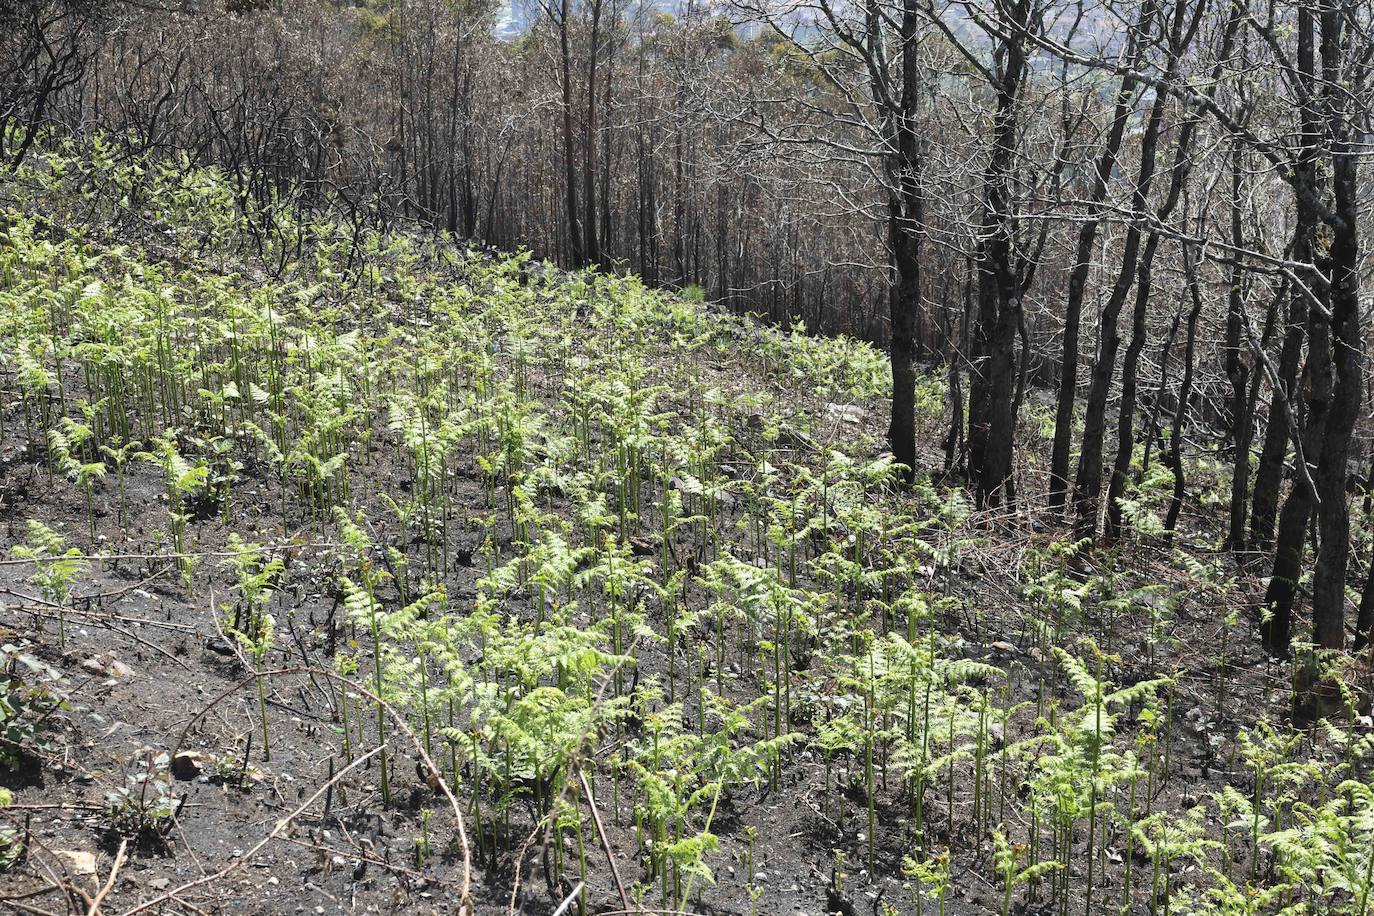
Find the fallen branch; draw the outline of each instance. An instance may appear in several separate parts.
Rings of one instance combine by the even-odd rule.
[[[86,916],[99,916],[101,904],[111,891],[120,869],[126,860],[127,839],[122,838],[107,879],[91,902]]]
[[[581,767],[577,767],[578,777],[594,822],[601,845],[606,855],[612,877],[623,907],[627,911],[631,911],[631,903],[621,878],[600,816],[589,784]]]
[[[568,910],[574,901],[582,891],[584,887],[584,882],[579,881],[561,903],[551,916],[563,916]]]

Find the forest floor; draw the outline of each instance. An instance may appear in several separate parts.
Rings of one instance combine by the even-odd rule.
[[[300,329],[289,352],[302,391],[339,357],[307,334],[362,335],[389,360],[345,436],[347,495],[304,488],[214,410],[194,321],[161,365],[184,365],[181,393],[133,423],[170,437],[192,467],[229,468],[232,489],[185,491],[183,549],[174,549],[167,467],[137,459],[82,488],[60,466],[18,369],[5,375],[0,436],[0,617],[13,691],[41,711],[8,716],[17,758],[0,779],[14,797],[2,812],[15,860],[0,876],[0,905],[28,913],[455,913],[467,892],[478,914],[623,911],[735,914],[914,913],[937,902],[952,915],[1003,911],[1005,882],[996,839],[1062,851],[1068,867],[1014,886],[1014,912],[1147,912],[1180,887],[1179,913],[1194,909],[1217,859],[1183,850],[1151,879],[1153,848],[1130,829],[1159,811],[1183,820],[1231,787],[1256,794],[1243,732],[1286,718],[1290,675],[1259,653],[1253,613],[1260,583],[1216,549],[1211,513],[1191,502],[1177,546],[1167,546],[1148,526],[1110,553],[1065,550],[1066,533],[1029,502],[1012,512],[973,512],[953,490],[893,486],[883,466],[882,361],[867,349],[789,334],[678,302],[618,281],[569,277],[443,251],[379,261],[389,278],[371,292],[334,280],[280,316]],[[596,477],[604,531],[640,505],[617,554],[643,579],[555,605],[566,626],[554,633],[532,579],[501,585],[499,571],[535,550],[505,497],[484,435],[456,433],[446,444],[439,501],[408,507],[427,486],[397,409],[379,409],[406,384],[484,375],[399,369],[452,352],[423,336],[447,315],[407,307],[370,318],[344,306],[371,296],[398,299],[405,273],[461,303],[472,324],[451,332],[535,413],[526,465]],[[1113,708],[1112,767],[1139,775],[1073,784],[1131,817],[1075,814],[1060,847],[1051,847],[1040,780],[1082,733],[1080,681],[1058,647],[1113,685],[1148,685]],[[423,609],[370,634],[340,574],[365,575],[334,518],[317,500],[359,511],[379,571],[376,601],[399,609],[442,580],[444,614],[467,621],[502,596],[496,624],[451,651],[406,629],[436,619]],[[128,289],[153,264],[192,309],[224,274],[150,241],[133,255],[57,221],[34,223],[36,236],[84,251],[78,288]],[[633,495],[614,483],[614,430],[580,413],[577,385],[619,373],[600,405],[654,391],[641,460],[662,461],[697,428],[722,438],[706,474],[689,457],[636,477]],[[77,303],[64,319],[42,404],[73,417],[114,390],[82,360],[92,320]],[[538,747],[558,762],[512,774],[505,717],[556,682],[568,743]],[[753,608],[745,572],[728,588],[711,560],[729,555],[789,583],[779,593],[815,625],[718,616],[722,600]],[[267,575],[268,645],[245,641],[238,543],[270,544],[282,568]],[[32,542],[27,520],[38,520],[84,557],[68,591],[52,590],[14,548]],[[898,661],[925,639],[943,692],[913,745],[915,707],[898,693]],[[539,485],[537,528],[577,540],[592,515],[577,487],[563,480]],[[481,716],[454,713],[462,666],[494,691],[523,677],[523,664],[538,674]],[[552,643],[512,650],[502,636],[596,640],[584,696],[568,676],[586,645],[541,668]],[[940,468],[944,413],[938,380],[924,380],[922,473]],[[819,495],[823,520],[789,541],[776,536],[825,475],[852,482],[844,498]],[[39,291],[72,282],[58,262],[14,259],[22,310]],[[1043,435],[1031,420],[1017,433],[1022,494],[1042,492]],[[651,794],[675,786],[671,864],[647,838]],[[397,713],[380,750],[372,676],[378,638],[389,640],[383,697]],[[1197,822],[1243,871],[1247,858],[1218,813]],[[908,761],[925,749],[921,822],[915,822]],[[241,264],[226,294],[250,298],[267,280]],[[1318,766],[1329,752],[1299,733],[1287,756]],[[666,566],[684,573],[676,605],[654,596]],[[450,697],[411,704],[448,663]],[[669,504],[685,519],[698,499],[697,522],[663,538]],[[936,865],[948,849],[947,893],[916,867]],[[857,542],[858,569],[825,578]],[[222,465],[214,437],[228,438],[235,462]],[[605,559],[588,553],[572,561],[578,575]],[[484,748],[468,757],[462,736],[477,734]],[[447,715],[451,730],[431,735],[431,718]]]
[[[400,772],[400,805],[381,807],[375,770],[362,769],[337,784],[332,810],[317,809],[252,858],[251,867],[206,881],[260,840],[328,779],[337,759],[327,685],[308,673],[278,675],[268,700],[272,751],[266,762],[252,743],[259,726],[248,663],[222,630],[216,602],[231,586],[209,574],[189,601],[177,581],[177,567],[154,552],[162,483],[151,468],[127,480],[131,517],[119,527],[106,500],[97,506],[108,552],[125,558],[88,570],[68,612],[67,649],[57,646],[55,609],[26,582],[23,563],[0,566],[5,636],[59,672],[66,703],[44,750],[9,779],[31,852],[26,875],[1,879],[7,904],[26,911],[79,911],[86,898],[71,894],[59,903],[54,885],[97,895],[123,843],[127,857],[106,899],[104,912],[119,912],[174,890],[168,909],[215,912],[454,912],[458,887],[453,862],[417,869],[414,846],[420,810],[439,801],[414,770]],[[701,912],[748,914],[745,828],[755,827],[753,880],[765,890],[758,913],[831,913],[838,900],[831,890],[836,851],[842,851],[856,874],[842,898],[862,913],[874,911],[880,898],[909,911],[910,884],[900,876],[901,847],[882,849],[884,877],[871,883],[864,872],[863,816],[854,810],[843,830],[821,811],[823,763],[807,752],[787,764],[776,788],[747,794],[715,827],[723,842],[717,888],[705,894]],[[1235,648],[1228,703],[1216,703],[1216,653],[1225,607],[1184,604],[1171,623],[1171,651],[1148,662],[1149,633],[1122,630],[1118,651],[1139,661],[1120,675],[1128,681],[1171,669],[1180,682],[1175,702],[1189,726],[1175,732],[1175,773],[1156,803],[1183,805],[1240,778],[1209,738],[1282,713],[1287,684],[1247,639]],[[970,560],[951,589],[982,596],[981,620],[952,619],[971,657],[1002,666],[1038,667],[1007,571],[1029,536],[1001,520],[990,542]],[[167,836],[130,838],[108,827],[108,798],[159,753],[186,758],[163,787],[175,809],[175,827]],[[48,481],[42,464],[15,459],[19,448],[9,442],[3,481],[27,516],[38,516],[57,530],[79,531],[85,522],[85,507]],[[977,870],[956,874],[948,913],[996,912],[1000,891]],[[289,639],[318,645],[332,615],[330,598],[307,594],[295,606]],[[240,532],[258,539],[273,533],[272,494],[246,490]],[[504,912],[510,875],[502,869],[478,888],[479,912]],[[635,847],[632,828],[607,824],[612,850],[627,862]],[[284,644],[270,667],[298,667],[312,651]],[[1134,576],[1158,582],[1169,573],[1142,551]],[[201,551],[224,550],[208,527],[195,538]],[[881,811],[884,824],[901,828],[907,812]],[[534,901],[548,895],[533,873],[526,879]],[[525,904],[524,913],[550,912],[548,899]],[[23,541],[10,512],[9,543]],[[598,898],[614,899],[603,873]]]

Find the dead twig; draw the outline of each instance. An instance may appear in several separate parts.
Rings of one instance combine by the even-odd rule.
[[[614,883],[623,906],[626,911],[632,911],[629,898],[621,878],[598,810],[584,771],[578,766],[578,777],[594,822],[601,845],[606,855]]]
[[[322,854],[335,855],[356,860],[380,867],[405,876],[417,882],[457,885],[457,882],[449,882],[439,878],[435,878],[412,869],[371,856],[356,850],[349,850],[326,845],[315,841],[308,841],[293,837],[282,838],[287,843],[316,851]]]
[[[105,617],[92,613],[97,623],[106,628],[163,656],[187,671],[191,670],[188,664],[161,647],[144,639],[117,625]],[[29,607],[21,607],[21,609],[36,616],[51,618],[59,615],[44,607],[36,605]],[[71,613],[71,609],[64,609],[60,613]]]
[[[563,916],[584,888],[584,882],[579,881],[556,909],[551,916]]]
[[[155,619],[118,614],[112,611],[89,610],[81,608],[68,607],[63,609],[65,614],[70,617],[90,618],[99,621],[114,620],[124,623],[140,625],[186,633],[196,633],[196,628],[189,625]],[[0,591],[30,603],[8,605],[7,609],[27,613],[40,613],[39,608],[57,609],[60,605],[15,590],[8,587],[0,586]],[[74,601],[83,602],[86,598],[78,597]]]
[[[171,560],[213,558],[225,558],[237,556],[235,551],[210,551],[167,553],[90,554],[82,556],[84,560],[101,563],[119,560]],[[258,546],[256,551],[268,553],[279,551],[298,551],[306,549],[332,549],[345,546],[335,542],[304,542],[298,543],[284,542]],[[41,561],[27,558],[0,559],[0,567],[6,567],[32,565]]]
[[[98,916],[101,904],[112,889],[120,869],[126,860],[127,839],[122,839],[106,880],[92,900],[86,916]]]
[[[24,903],[17,899],[13,898],[0,898],[0,902],[24,912],[35,914],[38,916],[62,916],[51,910],[47,910]]]

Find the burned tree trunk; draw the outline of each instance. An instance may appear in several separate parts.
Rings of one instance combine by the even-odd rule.
[[[1229,508],[1227,545],[1233,550],[1243,550],[1245,542],[1251,443],[1253,436],[1253,417],[1248,396],[1250,368],[1242,358],[1242,331],[1245,307],[1242,268],[1238,260],[1231,270],[1223,366],[1231,388],[1230,420],[1233,446],[1235,450]],[[1243,245],[1241,158],[1240,149],[1238,144],[1232,151],[1231,174],[1231,243],[1239,250]]]
[[[1081,450],[1075,480],[1076,533],[1079,538],[1096,535],[1102,485],[1106,411],[1121,339],[1119,321],[1122,308],[1135,280],[1142,233],[1138,220],[1128,228],[1123,248],[1120,271],[1102,313],[1099,349],[1085,409],[1085,423]],[[1154,173],[1157,144],[1162,124],[1165,105],[1163,99],[1156,97],[1141,144],[1141,160],[1132,202],[1133,212],[1143,218]]]
[[[968,438],[971,474],[974,478],[975,501],[981,506],[998,506],[1011,481],[1014,426],[1015,346],[1022,292],[1020,278],[1013,262],[1013,222],[1010,183],[1017,140],[1017,109],[1026,71],[1024,38],[1030,13],[1028,0],[1021,0],[1011,5],[1012,28],[999,44],[993,87],[996,100],[992,152],[984,174],[982,212],[977,250],[978,278],[978,306],[975,318]]]
[[[898,110],[893,113],[893,151],[889,158],[889,242],[895,278],[890,295],[891,338],[892,408],[889,431],[889,443],[896,460],[907,467],[909,476],[915,469],[915,388],[916,328],[921,306],[921,285],[919,235],[923,218],[923,204],[920,187],[920,149],[916,123],[918,98],[917,39],[918,11],[915,0],[905,0],[901,25],[903,48],[901,67],[901,92]]]

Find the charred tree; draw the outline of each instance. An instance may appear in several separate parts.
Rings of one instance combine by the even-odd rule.
[[[1026,76],[1025,36],[1031,13],[1029,0],[1020,0],[1007,6],[1010,27],[999,41],[989,76],[995,99],[992,150],[983,177],[983,194],[976,257],[978,275],[977,310],[974,318],[968,441],[970,469],[978,506],[998,506],[1011,483],[1014,426],[1015,346],[1024,289],[1013,251],[1014,219],[1010,185],[1017,143],[1019,100]]]

